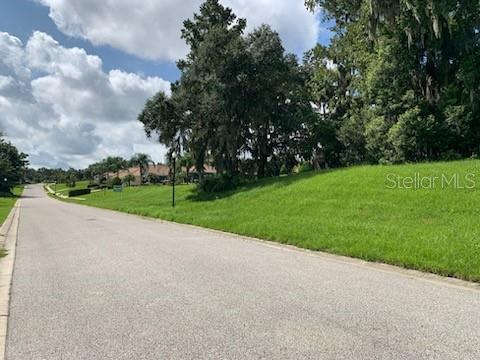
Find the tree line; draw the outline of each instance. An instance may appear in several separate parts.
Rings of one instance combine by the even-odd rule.
[[[28,165],[27,155],[21,152],[13,145],[9,142],[5,140],[4,136],[0,131],[0,194],[10,193],[13,186],[23,181],[26,166]]]
[[[328,148],[329,155],[337,164],[346,165],[362,162],[387,163],[464,158],[477,155],[479,151],[480,119],[479,111],[480,107],[480,2],[471,0],[459,1],[447,0],[441,1],[423,0],[419,1],[381,0],[355,1],[332,0],[310,0],[306,3],[313,11],[319,5],[325,12],[327,17],[335,22],[335,34],[329,47],[318,46],[309,53],[315,68],[310,84],[316,102],[328,110],[322,117],[322,122],[337,135]]]
[[[201,5],[199,13],[184,22],[182,37],[191,49],[188,55],[176,64],[181,72],[180,79],[171,86],[171,95],[160,92],[150,99],[137,119],[143,123],[147,136],[156,136],[160,142],[169,148],[170,153],[186,152],[190,155],[197,169],[201,171],[206,163],[212,164],[219,173],[231,178],[241,175],[256,175],[260,177],[279,174],[283,168],[288,173],[298,161],[298,156],[311,158],[308,140],[317,116],[310,104],[307,83],[310,77],[308,68],[298,63],[295,56],[285,52],[279,35],[266,24],[245,35],[246,20],[237,18],[231,9],[224,7],[216,0],[209,0]]]
[[[142,179],[146,173],[147,169],[150,164],[155,164],[148,154],[138,153],[128,159],[117,156],[110,156],[95,163],[90,164],[86,169],[78,169],[70,168],[65,170],[60,168],[55,169],[45,168],[33,169],[29,168],[24,170],[25,180],[32,183],[53,183],[53,182],[70,184],[74,186],[75,182],[80,181],[89,181],[93,183],[96,179],[100,182],[106,180],[106,174],[113,173],[118,177],[120,171],[133,167],[138,167]],[[133,177],[127,175],[126,181],[135,181]]]
[[[160,92],[148,100],[138,119],[143,124],[147,136],[153,136],[168,148],[167,160],[175,152],[187,169],[194,165],[200,175],[205,165],[212,165],[226,182],[243,177],[264,177],[288,173],[301,163],[303,167],[337,167],[363,163],[379,164],[477,157],[480,149],[480,2],[471,0],[458,1],[446,0],[440,2],[428,0],[409,2],[397,0],[306,0],[306,6],[312,11],[322,11],[324,17],[334,23],[332,30],[334,34],[328,46],[318,45],[306,53],[300,61],[295,55],[287,53],[278,34],[267,25],[263,25],[246,34],[246,22],[216,0],[206,0],[192,19],[185,20],[181,35],[190,50],[186,57],[177,62],[181,77],[171,87],[171,93]],[[82,170],[42,169],[26,169],[26,156],[0,137],[0,172],[4,190],[23,176],[35,182],[52,181],[86,180],[130,166],[139,166],[141,174],[152,161],[143,153],[129,160],[116,157],[109,157]]]
[[[76,182],[81,181],[88,181],[92,184],[103,185],[112,185],[112,180],[116,184],[124,183],[129,185],[137,180],[133,174],[123,174],[120,179],[120,171],[137,167],[142,183],[148,183],[153,184],[166,181],[157,175],[149,173],[148,169],[150,165],[157,165],[147,153],[136,153],[129,160],[119,156],[109,156],[82,169],[69,168],[69,169],[41,167],[37,169],[27,168],[28,162],[24,162],[19,168],[17,177],[11,177],[12,181],[11,185],[22,183],[64,183],[74,187]],[[176,173],[177,181],[181,183],[187,183],[193,181],[188,171],[194,164],[188,154],[183,154],[178,156],[176,164]],[[0,173],[3,179],[3,168],[0,168]],[[168,160],[166,165],[172,167],[171,163]],[[26,157],[27,154],[21,154]]]
[[[478,1],[419,1],[415,2],[368,0],[312,0],[305,3],[313,12],[320,7],[326,18],[335,22],[330,46],[319,45],[305,54],[301,62],[293,55],[285,52],[279,35],[266,24],[246,34],[246,20],[236,17],[232,10],[221,5],[218,0],[206,0],[197,14],[184,22],[182,37],[191,50],[177,65],[181,72],[180,79],[171,86],[171,95],[160,92],[148,100],[138,119],[143,123],[147,136],[154,136],[172,152],[187,152],[199,170],[207,163],[214,165],[219,173],[229,178],[248,176],[264,177],[290,171],[300,162],[336,167],[362,163],[391,163],[458,158],[476,156],[479,150],[479,111],[480,73],[479,26],[480,6]]]

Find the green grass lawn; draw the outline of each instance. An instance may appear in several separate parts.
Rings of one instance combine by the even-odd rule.
[[[138,188],[127,188],[122,195],[111,191],[87,195],[84,204],[201,226],[275,241],[313,250],[318,250],[397,265],[480,282],[480,160],[465,160],[456,162],[390,166],[362,166],[316,173],[308,173],[262,181],[231,192],[219,194],[208,199],[196,197],[192,186],[177,186],[177,207],[171,209],[171,186],[149,186]],[[444,189],[439,184],[433,189],[388,188],[393,185],[393,175],[414,177],[415,173],[425,176],[440,176],[444,174],[449,178],[458,173],[462,179],[461,186],[471,185],[463,179],[466,174],[473,173],[477,184],[471,189],[463,189],[445,184]]]
[[[88,187],[89,181],[77,181],[75,187],[68,187],[65,183],[57,184],[56,187],[56,192],[63,193],[67,194],[66,193],[70,190],[77,189],[83,189]],[[55,186],[54,184],[50,184],[50,187],[53,189],[51,190],[55,190]]]
[[[18,186],[13,189],[13,195],[0,194],[0,227],[4,222],[14,205],[17,200],[21,195],[23,191],[23,186]],[[0,249],[0,257],[5,257],[6,253],[4,249]]]
[[[13,195],[0,195],[0,226],[1,226],[9,214],[16,201],[21,195],[23,191],[23,186],[18,186],[13,189]]]

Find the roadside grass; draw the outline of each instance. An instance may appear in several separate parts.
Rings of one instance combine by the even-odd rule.
[[[463,161],[414,164],[388,166],[361,166],[316,173],[308,173],[260,181],[229,192],[202,197],[197,195],[193,186],[176,186],[176,208],[171,208],[171,186],[148,186],[125,189],[123,194],[110,191],[86,195],[84,204],[183,223],[192,224],[292,245],[313,250],[317,250],[406,267],[474,281],[480,281],[480,228],[478,220],[480,215],[480,160],[465,160]],[[470,189],[441,184],[429,189],[390,188],[395,176],[414,177],[416,173],[423,177],[445,176],[449,180],[457,173],[462,187],[470,184],[464,177],[470,173],[474,174],[475,186]]]
[[[0,226],[3,224],[17,200],[22,194],[23,190],[23,186],[18,186],[13,189],[13,194],[0,194]],[[4,249],[0,249],[0,257],[5,257],[6,253]]]
[[[22,194],[23,190],[23,186],[18,186],[13,189],[13,194],[0,194],[0,226],[1,226],[9,214],[16,201]]]
[[[88,187],[89,181],[77,181],[75,187],[68,187],[67,184],[63,183],[57,184],[56,187],[56,191],[60,193],[66,192],[70,190],[77,189],[83,189]],[[53,190],[55,187],[55,185],[54,184],[50,184],[50,186]]]

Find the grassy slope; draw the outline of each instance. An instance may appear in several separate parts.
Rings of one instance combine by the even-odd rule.
[[[7,217],[15,203],[17,199],[21,195],[23,191],[23,187],[19,186],[15,187],[13,191],[14,195],[12,196],[0,196],[0,226],[1,226]]]
[[[86,204],[218,229],[294,245],[305,248],[330,252],[375,261],[379,261],[480,282],[480,229],[478,222],[480,211],[480,160],[393,166],[362,166],[316,174],[312,173],[262,181],[256,185],[225,194],[213,199],[200,201],[192,196],[192,186],[179,186],[177,194],[178,201],[175,209],[170,208],[171,188],[163,186],[126,189],[123,195],[109,191],[106,195],[99,193],[86,196]],[[475,189],[465,190],[452,188],[429,190],[388,189],[386,177],[389,173],[412,177],[416,171],[423,176],[463,174],[471,172],[476,174],[477,185]]]

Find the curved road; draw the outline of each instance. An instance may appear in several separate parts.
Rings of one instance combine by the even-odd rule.
[[[150,220],[124,214],[61,202],[47,197],[39,185],[26,188],[22,201],[8,330],[6,357],[11,360],[54,359],[357,359],[480,359],[480,291],[364,266],[360,262],[337,259],[190,227]]]

